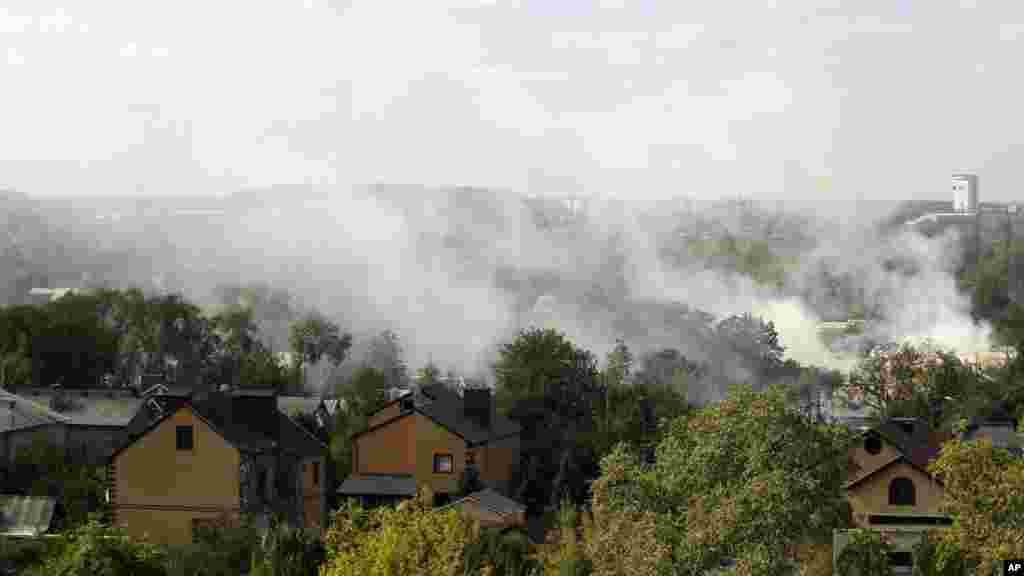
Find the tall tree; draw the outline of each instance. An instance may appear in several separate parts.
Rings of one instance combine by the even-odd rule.
[[[408,384],[408,369],[404,358],[404,354],[399,337],[394,331],[386,330],[374,338],[371,344],[366,364],[384,373],[388,380],[389,386],[395,388],[405,388]]]
[[[580,503],[584,499],[586,478],[596,476],[596,457],[587,438],[593,433],[594,413],[602,394],[595,359],[588,351],[577,348],[558,331],[531,328],[520,333],[515,340],[502,346],[495,368],[498,383],[499,407],[503,401],[511,417],[519,421],[522,427],[522,460],[518,469],[518,496],[535,513],[567,496]]]
[[[322,358],[326,358],[335,368],[342,363],[347,356],[352,344],[352,336],[348,333],[342,333],[339,326],[318,312],[313,311],[307,314],[291,326],[289,338],[290,348],[300,368],[300,376],[304,385],[306,384],[305,366],[318,364]],[[324,378],[322,373],[319,385],[322,387]]]
[[[656,463],[648,465],[622,445],[602,461],[602,475],[598,483],[612,511],[651,511],[657,515],[661,539],[671,545],[675,574],[698,575],[719,567],[722,560],[735,559],[742,573],[771,574],[788,573],[787,559],[792,559],[794,544],[831,540],[832,529],[846,526],[849,518],[843,487],[849,468],[848,448],[853,436],[846,429],[819,424],[792,408],[791,392],[777,385],[760,394],[748,386],[733,387],[724,401],[671,421],[658,447]]]
[[[954,525],[937,536],[940,541],[963,553],[967,562],[973,565],[972,573],[986,576],[995,573],[996,563],[1006,559],[1024,557],[1024,498],[1020,495],[1024,484],[1024,462],[1001,449],[994,448],[989,438],[971,442],[954,441],[945,443],[939,457],[928,467],[944,485],[943,510],[952,516]]]

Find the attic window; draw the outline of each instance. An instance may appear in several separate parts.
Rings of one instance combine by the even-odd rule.
[[[190,425],[176,426],[176,448],[180,451],[192,451],[194,446],[193,441],[193,427]]]
[[[864,446],[865,451],[872,455],[876,455],[880,453],[882,449],[882,443],[880,438],[874,434],[869,434],[865,437]]]

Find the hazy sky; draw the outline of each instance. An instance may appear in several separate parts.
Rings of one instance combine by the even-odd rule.
[[[839,1],[591,2],[564,0],[450,2],[413,0],[150,2],[6,0],[0,6],[0,184],[34,194],[185,194],[227,193],[243,186],[385,182],[477,185],[552,192],[589,192],[650,197],[684,193],[705,197],[736,193],[753,196],[949,197],[949,173],[963,169],[980,171],[983,199],[1010,199],[1024,179],[1024,82],[1024,3],[1007,0],[966,2],[942,0]]]

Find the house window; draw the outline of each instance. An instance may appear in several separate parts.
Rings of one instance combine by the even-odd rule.
[[[880,453],[882,449],[882,443],[880,438],[874,434],[870,434],[865,437],[864,446],[865,451],[872,455],[876,455]]]
[[[473,451],[467,451],[465,455],[465,462],[467,466],[475,465],[475,455]]]
[[[434,473],[453,473],[453,463],[451,454],[435,454],[433,468]]]
[[[892,480],[889,487],[889,504],[895,506],[912,506],[916,505],[916,496],[914,484],[910,479],[903,477],[899,477]]]
[[[436,507],[443,506],[448,504],[452,502],[451,494],[447,492],[438,492],[434,494],[434,500],[433,505]]]
[[[316,486],[319,484],[319,474],[320,470],[319,466],[319,462],[313,462],[312,469],[313,485]]]
[[[189,451],[193,450],[193,427],[190,425],[176,426],[176,448],[180,451]]]

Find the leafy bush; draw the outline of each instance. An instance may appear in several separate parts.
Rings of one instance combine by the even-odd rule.
[[[420,576],[449,575],[454,576],[464,572],[464,550],[473,537],[474,526],[454,508],[443,511],[432,510],[425,494],[421,493],[419,498],[401,503],[396,507],[383,507],[367,511],[352,502],[345,504],[334,516],[326,538],[327,562],[321,571],[321,576],[384,576],[413,575]]]
[[[317,576],[320,566],[326,558],[326,551],[318,534],[284,524],[276,524],[261,540],[261,544],[253,562],[252,576]]]
[[[55,554],[46,559],[44,563],[34,567],[28,572],[33,576],[166,576],[166,556],[160,548],[144,542],[133,541],[118,529],[103,525],[94,519],[68,533],[66,541],[54,550]]]
[[[876,530],[856,530],[851,533],[851,539],[849,543],[842,551],[837,560],[837,571],[839,576],[887,576],[893,574],[889,564],[889,558],[890,546]]]
[[[33,567],[41,564],[52,554],[59,543],[51,539],[40,540],[28,539],[0,539],[0,574],[24,574]]]
[[[251,564],[251,560],[259,545],[259,531],[246,517],[234,518],[224,514],[211,525],[197,527],[195,533],[195,542],[185,546],[176,547],[170,551],[168,559],[169,574],[176,576],[236,576],[241,571],[249,571]]]
[[[54,521],[54,529],[69,529],[86,523],[90,515],[103,512],[106,506],[104,496],[106,482],[102,469],[91,465],[77,454],[43,438],[37,438],[30,445],[18,448],[14,461],[7,471],[6,488],[8,492],[56,498],[58,502],[58,516]]]
[[[476,576],[486,574],[506,576],[526,576],[539,565],[530,556],[530,543],[526,536],[517,532],[506,532],[496,529],[487,529],[482,531],[476,539],[466,547],[463,576]]]
[[[915,547],[914,554],[915,563],[913,571],[914,576],[961,576],[968,573],[968,565],[961,551],[954,545],[946,541],[936,531],[929,531],[924,536],[919,544]]]

